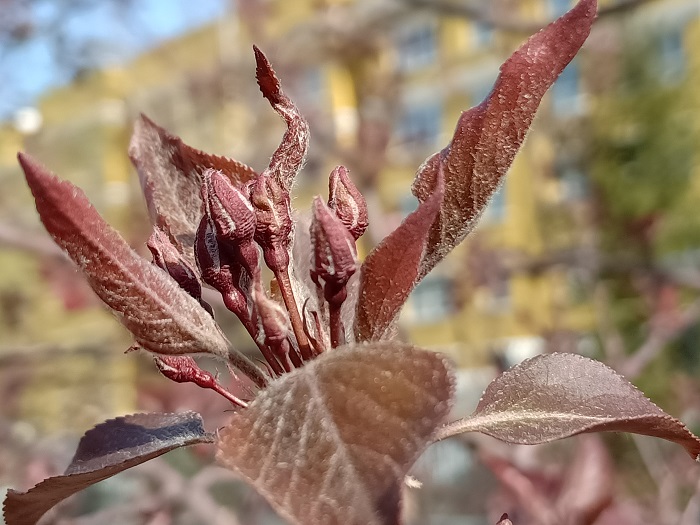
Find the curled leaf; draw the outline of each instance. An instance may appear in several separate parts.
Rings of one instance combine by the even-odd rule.
[[[48,478],[26,492],[9,490],[4,502],[4,517],[7,525],[33,525],[50,509],[65,498],[98,482],[177,448],[202,443],[211,443],[215,439],[204,430],[200,415],[192,412],[177,414],[136,414],[109,420],[88,431],[81,439],[74,457],[62,476]]]
[[[174,241],[178,249],[194,267],[193,250],[194,237],[201,215],[202,202],[200,192],[203,172],[208,169],[219,170],[234,183],[242,184],[256,177],[256,173],[251,167],[229,158],[208,154],[187,145],[178,137],[169,133],[142,114],[135,123],[134,130],[129,147],[129,155],[138,172],[152,222],[165,230]]]
[[[597,5],[595,0],[581,0],[572,10],[534,35],[501,66],[500,74],[491,92],[482,103],[462,114],[451,142],[445,149],[426,160],[417,173],[412,190],[420,201],[425,201],[433,191],[441,155],[446,156],[445,177],[445,195],[438,222],[434,225],[429,246],[421,266],[421,278],[425,275],[457,245],[462,241],[473,228],[477,219],[502,181],[527,133],[543,95],[575,55],[588,36],[596,13]]]
[[[135,253],[121,236],[106,223],[87,199],[83,192],[68,181],[62,181],[26,155],[19,154],[19,160],[36,202],[37,210],[45,227],[54,240],[82,270],[95,293],[109,306],[122,324],[130,331],[141,346],[151,352],[169,355],[196,353],[210,353],[225,359],[229,358],[229,344],[208,312],[167,274]]]
[[[357,298],[354,332],[356,341],[379,340],[385,337],[418,280],[420,276],[420,265],[428,246],[431,229],[438,215],[443,196],[444,186],[440,169],[437,186],[428,199],[420,203],[417,209],[408,216],[399,227],[388,235],[367,257],[361,267],[361,273]]]
[[[280,144],[272,156],[266,173],[274,177],[277,182],[288,192],[303,164],[309,146],[309,128],[308,124],[290,98],[282,91],[281,84],[268,59],[257,46],[253,46],[256,60],[256,76],[262,94],[269,102],[273,108],[284,120],[287,125],[287,129]]]
[[[537,356],[514,367],[496,378],[486,389],[474,413],[468,417],[445,426],[437,434],[437,440],[465,432],[477,431],[509,443],[530,444],[544,443],[582,433],[606,431],[629,432],[657,437],[681,444],[693,458],[697,459],[700,452],[700,439],[690,432],[683,423],[664,412],[623,377],[602,363],[573,354],[562,353]]]
[[[217,460],[256,487],[282,516],[297,525],[343,524],[348,525],[376,525],[398,522],[401,482],[406,472],[431,439],[436,425],[445,418],[450,408],[454,385],[453,377],[444,358],[437,354],[403,344],[383,342],[339,348],[326,353],[297,370],[273,382],[246,409],[234,415],[230,423],[219,435]]]

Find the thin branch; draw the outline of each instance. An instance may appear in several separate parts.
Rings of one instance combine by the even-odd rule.
[[[522,33],[531,34],[537,32],[553,20],[543,20],[533,21],[501,12],[497,12],[491,7],[490,2],[484,2],[480,5],[462,2],[458,3],[451,0],[403,0],[404,4],[411,8],[437,12],[442,15],[464,18],[487,25],[504,32]],[[598,14],[599,18],[628,12],[652,0],[622,0],[612,5],[600,6]]]

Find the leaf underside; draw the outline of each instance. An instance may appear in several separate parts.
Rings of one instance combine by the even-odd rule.
[[[435,429],[449,412],[454,388],[454,379],[444,358],[437,354],[399,343],[381,342],[340,348],[324,354],[304,367],[275,381],[245,410],[234,415],[229,425],[219,433],[217,460],[253,485],[284,518],[297,525],[375,525],[397,523],[400,505],[400,484],[407,470],[431,440]]]
[[[495,379],[485,391],[474,413],[469,417],[443,427],[438,433],[438,439],[465,432],[477,431],[509,443],[528,444],[544,443],[582,433],[606,431],[626,432],[647,435],[672,441],[684,447],[695,460],[700,452],[700,439],[690,432],[684,424],[666,413],[648,399],[634,386],[623,377],[602,363],[573,354],[562,353],[537,356],[514,367]]]
[[[439,218],[435,223],[421,269],[421,278],[425,275],[467,236],[503,179],[525,137],[544,94],[575,55],[588,36],[596,13],[596,0],[581,0],[572,10],[534,35],[509,58],[501,67],[499,76],[491,92],[481,104],[463,113],[457,125],[452,141],[442,152],[432,155],[419,169],[412,187],[413,194],[421,201],[425,201],[434,190],[441,155],[446,156],[445,169],[445,195]]]
[[[229,346],[210,314],[166,273],[139,256],[126,242],[98,213],[81,190],[69,182],[61,180],[26,155],[20,154],[19,159],[36,202],[36,208],[46,229],[55,241],[82,270],[95,293],[109,306],[123,325],[131,332],[142,347],[152,352],[170,355],[193,353],[210,353],[226,359]]]
[[[214,442],[214,436],[204,431],[200,415],[192,412],[177,414],[136,414],[109,420],[88,431],[80,441],[75,456],[63,475],[49,478],[25,492],[9,490],[4,502],[4,517],[7,525],[33,525],[50,509],[64,499],[98,482],[177,448],[197,444]]]

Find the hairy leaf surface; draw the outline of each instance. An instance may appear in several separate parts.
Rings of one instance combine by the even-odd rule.
[[[190,264],[194,265],[193,250],[194,236],[202,215],[202,202],[200,192],[203,172],[208,169],[221,171],[235,183],[242,184],[256,177],[256,172],[251,167],[230,158],[208,154],[187,145],[178,137],[171,134],[148,119],[144,114],[135,123],[135,125],[129,148],[129,155],[138,172],[152,223],[167,231],[178,249],[186,258]]]
[[[397,229],[390,233],[380,244],[375,247],[362,264],[354,327],[355,339],[359,342],[369,340],[379,340],[386,337],[401,309],[419,278],[421,261],[425,253],[432,226],[438,214],[442,200],[444,188],[442,170],[439,170],[436,190],[410,214]]]
[[[309,126],[291,99],[283,92],[280,82],[267,58],[257,46],[253,46],[256,62],[256,77],[262,94],[269,102],[273,108],[283,119],[287,125],[287,129],[284,134],[280,144],[273,154],[266,172],[271,175],[288,191],[292,187],[295,178],[301,169],[309,146]]]
[[[700,439],[690,432],[684,424],[667,414],[649,400],[635,387],[624,378],[602,363],[573,354],[563,353],[537,356],[514,367],[495,379],[486,389],[474,413],[469,417],[443,427],[438,433],[438,439],[465,432],[478,431],[509,443],[532,444],[547,442],[581,433],[607,431],[627,432],[652,436],[672,441],[682,445],[694,459],[700,454]]]
[[[445,195],[439,218],[434,226],[427,252],[422,264],[421,277],[425,275],[472,230],[477,219],[500,184],[524,139],[543,96],[586,40],[596,13],[597,5],[595,0],[581,0],[572,10],[533,36],[501,66],[500,74],[491,92],[481,104],[463,113],[459,121],[452,140],[444,150],[427,159],[418,172],[411,191],[423,202],[433,192],[441,154],[447,157],[445,172]]]
[[[36,202],[36,208],[46,229],[55,241],[83,271],[93,290],[112,310],[123,325],[130,331],[141,346],[152,352],[171,355],[194,353],[211,353],[226,359],[229,353],[229,344],[210,315],[164,271],[140,257],[110,225],[104,221],[80,189],[67,181],[62,181],[26,155],[20,154],[19,159]]]
[[[4,504],[4,517],[7,525],[33,525],[50,509],[65,498],[98,482],[177,448],[190,445],[213,442],[214,437],[204,431],[200,415],[193,412],[178,414],[136,414],[109,420],[88,431],[80,441],[75,455],[63,475],[46,479],[26,492],[8,491]]]
[[[383,342],[339,348],[324,354],[303,367],[275,381],[254,400],[247,409],[235,414],[227,427],[220,432],[217,459],[255,486],[290,523],[301,525],[375,525],[397,523],[400,499],[400,485],[405,473],[430,441],[436,425],[445,418],[451,405],[454,379],[443,356],[404,344]]]

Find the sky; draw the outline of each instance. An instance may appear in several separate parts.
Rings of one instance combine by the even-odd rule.
[[[83,7],[67,10],[66,5],[70,0],[29,0],[27,17],[35,28],[30,38],[20,44],[0,49],[0,113],[0,120],[9,120],[19,108],[31,107],[42,93],[51,88],[69,82],[75,71],[75,65],[66,65],[67,60],[78,59],[78,66],[96,67],[122,62],[162,42],[206,24],[219,17],[232,5],[231,0],[82,0]],[[57,41],[58,34],[65,43],[62,51],[58,52]]]

